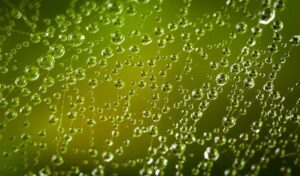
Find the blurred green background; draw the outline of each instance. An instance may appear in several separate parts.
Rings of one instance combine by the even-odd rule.
[[[187,1],[173,0],[165,0],[161,3],[160,10],[155,10],[160,1],[151,1],[145,4],[131,1],[116,1],[123,8],[118,15],[118,9],[110,8],[110,1],[81,1],[57,0],[31,1],[27,0],[17,1],[2,0],[0,4],[1,24],[1,70],[5,67],[8,71],[1,74],[1,96],[10,102],[13,98],[20,97],[20,106],[14,107],[10,103],[5,107],[0,109],[1,116],[0,125],[0,175],[23,175],[30,172],[37,174],[43,167],[48,166],[52,171],[52,175],[66,175],[72,166],[78,166],[80,171],[89,175],[98,164],[105,166],[105,175],[116,173],[120,175],[138,175],[139,171],[151,156],[150,146],[158,147],[160,143],[157,136],[166,136],[167,140],[165,145],[169,148],[173,143],[185,141],[176,139],[175,134],[186,134],[179,130],[181,126],[196,128],[195,138],[201,140],[205,132],[211,133],[212,138],[219,135],[214,133],[214,129],[222,129],[222,118],[227,115],[226,107],[230,105],[229,95],[235,84],[238,88],[243,88],[243,82],[235,83],[231,77],[216,100],[211,101],[200,119],[194,126],[191,119],[183,126],[183,119],[189,119],[190,115],[184,116],[186,110],[188,114],[198,109],[199,101],[187,100],[187,106],[182,106],[183,101],[193,90],[202,87],[206,83],[211,84],[211,88],[217,87],[215,79],[220,72],[229,73],[231,65],[237,62],[237,58],[247,41],[251,36],[251,28],[257,25],[262,8],[259,0],[251,0],[243,5],[243,1],[235,1],[237,6],[222,10],[226,5],[225,1],[212,0],[214,1],[195,0],[190,3],[186,17],[190,25],[186,27],[180,27],[175,31],[170,31],[167,26],[171,22],[178,23],[181,17],[180,13]],[[253,101],[251,107],[247,109],[246,115],[242,115],[238,112],[243,106],[238,107],[234,115],[237,119],[236,124],[227,134],[220,134],[228,138],[238,138],[241,133],[251,133],[250,127],[253,121],[259,119],[262,109],[260,102],[255,99],[258,90],[262,91],[273,64],[280,63],[280,59],[291,47],[280,47],[300,32],[298,7],[299,9],[300,1],[287,1],[284,9],[276,11],[275,20],[281,20],[284,26],[281,32],[282,41],[278,42],[279,52],[273,55],[272,64],[264,64],[263,70],[253,66],[260,73],[266,73],[265,77],[258,76],[255,80],[255,88],[243,92],[244,100]],[[274,82],[275,90],[285,97],[285,110],[292,109],[299,98],[299,90],[288,92],[288,87],[294,86],[299,81],[300,51],[295,47],[290,50],[290,56],[282,66]],[[23,96],[20,88],[15,86],[15,79],[24,73],[24,68],[29,65],[39,66],[37,60],[48,52],[50,46],[61,43],[66,51],[62,58],[55,59],[55,68],[50,71],[39,69],[39,79],[28,82],[26,87],[31,91],[31,95]],[[213,146],[214,140],[207,140],[202,146],[195,142],[186,146],[185,152],[179,158],[186,157],[182,171],[183,175],[191,175],[192,169],[205,160],[203,154],[208,146]],[[293,175],[300,175],[300,165],[293,165],[294,160],[299,158],[299,153],[290,157],[272,159],[266,168],[260,171],[260,175],[285,175],[279,169],[283,166],[291,167]],[[220,154],[218,161],[213,162],[211,175],[224,175],[224,169],[231,168],[235,157],[226,144],[217,148]],[[273,31],[270,25],[260,25],[263,30],[261,37],[256,38],[256,45],[250,49],[250,53],[257,48],[262,54],[256,61],[264,63],[268,53],[268,45],[272,44]],[[245,34],[238,34],[229,46],[232,55],[223,56],[222,50],[230,43],[229,34],[236,31],[236,24],[242,22],[248,25]],[[9,120],[4,116],[9,108],[18,110],[25,104],[32,105],[32,112],[27,117],[20,112],[14,120]],[[165,170],[165,175],[175,175],[175,166],[179,157],[169,154],[158,154],[154,158],[161,155],[167,158],[168,164]],[[164,105],[170,106],[170,111],[162,116],[158,122],[143,117],[143,111],[148,109],[155,113],[161,112]],[[277,141],[286,140],[291,133],[299,135],[298,127],[299,123],[287,123],[279,124],[287,130]],[[121,46],[126,50],[122,53],[117,53],[117,46],[111,42],[111,34],[117,30],[126,37]],[[247,160],[245,169],[239,172],[242,176],[251,170],[251,165],[259,162],[263,155],[263,149]],[[78,95],[85,97],[85,103],[74,108],[78,115],[75,120],[68,119],[67,115]],[[86,37],[78,48],[71,45],[68,36],[77,30]],[[101,156],[104,151],[115,151],[123,145],[125,154],[120,155],[114,154],[113,162],[104,162]],[[85,68],[86,78],[71,85],[69,81],[77,68]],[[268,137],[268,130],[272,128],[272,122],[278,119],[271,119],[265,121],[258,143]],[[86,63],[89,56],[95,56],[97,61],[106,60],[107,67],[96,66],[89,68]],[[66,152],[60,152],[71,127],[78,128],[83,131],[72,135],[72,140],[66,144]],[[187,42],[182,39],[183,34],[190,35],[190,41],[194,47],[194,51],[190,53],[183,51],[183,47]],[[43,79],[50,76],[55,78],[55,84],[45,92],[42,91]],[[64,161],[62,165],[56,166],[50,161],[54,153],[62,153]],[[157,43],[168,34],[174,35],[174,42],[168,43],[161,49]],[[211,69],[211,62],[220,63],[223,57],[230,63],[226,68],[221,66],[215,70]],[[111,47],[114,56],[106,59],[100,54],[104,47]],[[61,126],[48,124],[50,114],[55,114],[61,121]],[[146,33],[153,39],[150,45],[142,45],[140,37]],[[100,26],[98,32],[92,34],[86,30],[87,26],[94,23]],[[33,105],[31,98],[34,93],[38,93],[42,100],[41,104]],[[285,147],[285,153],[299,152],[298,140],[293,147]],[[124,108],[131,89],[135,94],[130,98],[127,112],[132,115],[128,119]],[[144,133],[139,137],[133,137],[133,130],[137,127],[144,127]],[[162,91],[161,86],[165,83],[171,83],[173,88],[169,94]],[[99,154],[94,159],[88,154],[91,146],[97,148]],[[23,15],[19,20],[12,16],[12,12],[14,8],[19,9]],[[98,86],[94,89],[89,88],[89,81],[92,77],[98,80]],[[126,14],[126,9],[133,4],[136,8],[135,16]],[[124,25],[119,27],[112,24],[117,16],[123,19]],[[155,36],[155,27],[164,27],[165,35]],[[218,27],[215,17],[219,12],[225,24]],[[151,136],[147,130],[151,126],[157,127],[158,135]],[[120,78],[125,84],[124,88],[117,89],[114,82]],[[151,90],[151,75],[156,77],[157,90]],[[40,34],[40,42],[32,43],[30,35]],[[206,33],[197,40],[196,28],[202,28]],[[101,23],[101,18],[106,16],[112,21],[106,26]],[[97,123],[92,127],[86,124],[86,119],[94,119]],[[253,14],[254,18],[243,16],[242,8]],[[170,54],[178,54],[178,62],[171,62]],[[207,56],[206,60],[195,48],[203,49]],[[130,51],[131,46],[137,46],[141,50],[137,53]],[[29,46],[16,50],[19,44],[27,45],[25,41],[29,41]],[[23,133],[32,136],[27,140],[21,140]],[[111,137],[116,125],[119,136]],[[146,88],[138,88],[142,79],[146,84]],[[151,59],[156,60],[156,64],[152,67],[148,64]],[[157,92],[160,100],[154,101],[152,96]],[[61,98],[56,101],[54,93],[61,93]],[[251,141],[238,140],[237,146]],[[176,81],[176,75],[182,75],[182,81]],[[114,142],[111,146],[106,145],[109,138]],[[107,74],[111,75],[111,81],[104,80]],[[47,143],[47,148],[43,151],[40,145]],[[190,72],[183,71],[186,66],[191,68]],[[68,84],[68,90],[64,92],[62,87]],[[166,71],[166,77],[161,76],[162,71]],[[56,111],[51,112],[51,107],[57,107]],[[142,163],[131,164],[137,159]],[[130,140],[130,145],[126,147],[126,140]],[[201,170],[198,175],[208,174]],[[147,72],[146,76],[141,76],[142,71]],[[32,31],[31,23],[37,26]],[[243,149],[238,158],[243,158]],[[249,55],[244,57],[252,62]],[[13,90],[9,90],[9,85],[13,85]],[[180,88],[184,88],[184,93],[180,93]],[[179,101],[179,109],[174,108]],[[101,121],[101,116],[108,119]],[[82,107],[87,109],[81,113]],[[125,120],[117,120],[120,116]],[[51,23],[46,25],[48,18]],[[147,16],[143,21],[142,15]],[[190,110],[188,105],[194,106]],[[123,66],[118,69],[118,64]],[[276,1],[270,1],[272,5]],[[89,14],[89,8],[93,9]],[[35,22],[35,16],[39,17]],[[152,106],[155,101],[156,107]],[[209,30],[210,25],[214,26]]]

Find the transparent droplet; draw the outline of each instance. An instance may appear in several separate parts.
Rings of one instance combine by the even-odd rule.
[[[51,55],[46,55],[38,59],[38,63],[41,68],[47,70],[52,70],[54,68],[55,62],[55,58]]]
[[[232,116],[228,117],[224,117],[222,121],[223,126],[226,128],[232,128],[236,123],[236,118]]]
[[[94,158],[98,156],[98,150],[95,148],[90,148],[88,151],[90,156]]]
[[[229,80],[229,76],[228,75],[224,73],[221,73],[217,75],[216,80],[217,84],[221,86],[225,85]]]
[[[13,109],[8,109],[5,113],[5,117],[9,120],[14,120],[18,115],[18,113]]]
[[[300,35],[296,35],[292,37],[289,41],[292,45],[297,46],[300,44]]]
[[[120,79],[119,79],[114,82],[114,86],[118,89],[122,89],[125,85],[124,81],[123,81]]]
[[[219,152],[216,148],[208,147],[207,147],[204,153],[204,157],[206,160],[215,161],[219,158]]]
[[[113,56],[113,52],[111,48],[107,47],[106,46],[103,50],[102,48],[101,55],[106,58],[111,58]]]
[[[93,169],[91,173],[92,175],[93,176],[104,176],[104,167],[102,165],[98,165],[97,167]]]
[[[59,166],[63,164],[64,162],[64,161],[63,157],[59,154],[54,154],[51,159],[52,163],[56,166]]]
[[[20,88],[22,88],[26,86],[27,84],[27,80],[25,76],[20,76],[16,78],[15,81],[15,85]]]
[[[104,162],[111,162],[112,161],[114,157],[113,153],[110,152],[110,151],[106,151],[102,153],[102,157]]]
[[[125,39],[124,35],[121,34],[120,31],[116,31],[112,33],[111,36],[111,40],[114,44],[119,45],[123,43]]]
[[[76,47],[81,46],[85,39],[85,37],[82,33],[78,32],[74,32],[74,33],[69,34],[68,39],[70,43],[71,46]]]
[[[261,15],[259,21],[260,24],[264,24],[264,25],[268,24],[272,21],[274,20],[275,16],[275,10],[273,9],[267,8],[263,10]]]
[[[161,86],[161,90],[166,93],[170,93],[171,92],[173,87],[171,83],[166,83]]]
[[[203,90],[199,88],[198,89],[194,89],[192,92],[192,96],[195,100],[199,100],[202,99],[202,98],[204,94],[203,95]]]
[[[38,79],[40,75],[39,73],[39,69],[37,67],[33,66],[26,66],[24,70],[25,73],[28,80],[33,81],[37,80]]]
[[[50,46],[49,50],[49,54],[50,54],[55,58],[62,58],[60,57],[64,56],[65,52],[65,49],[63,45],[61,44],[56,44],[51,46]]]
[[[153,42],[152,41],[151,37],[147,34],[145,34],[141,36],[141,43],[144,45],[148,45]]]

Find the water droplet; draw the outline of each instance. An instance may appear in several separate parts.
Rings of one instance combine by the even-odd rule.
[[[217,75],[216,80],[217,84],[221,86],[225,85],[229,80],[229,76],[228,75],[224,73],[221,73]]]
[[[56,166],[59,166],[63,164],[64,162],[64,161],[63,157],[59,154],[54,154],[51,159],[52,163]]]
[[[102,157],[104,162],[111,162],[113,160],[114,156],[110,151],[106,151],[102,153]]]
[[[38,63],[41,68],[47,70],[52,70],[54,68],[55,62],[55,58],[51,55],[46,55],[38,59]]]
[[[22,88],[26,86],[27,84],[27,80],[25,76],[20,76],[16,78],[15,81],[15,85],[20,88]]]
[[[274,20],[275,16],[275,10],[273,9],[267,8],[263,10],[259,20],[259,23],[265,25],[269,24],[270,22]]]
[[[219,152],[216,148],[208,147],[207,147],[204,153],[204,157],[206,160],[215,161],[219,158]]]
[[[170,93],[171,92],[173,87],[171,83],[166,83],[161,86],[161,90],[166,93]]]
[[[40,75],[39,73],[39,69],[37,67],[33,66],[26,66],[24,70],[25,73],[28,80],[33,81],[37,80],[38,79]]]
[[[71,46],[76,47],[81,46],[85,39],[85,37],[82,33],[78,32],[74,32],[70,34],[69,33],[68,39],[70,43]]]

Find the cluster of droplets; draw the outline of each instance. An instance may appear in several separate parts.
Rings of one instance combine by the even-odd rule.
[[[0,142],[5,145],[0,145],[0,172],[19,175],[121,175],[128,172],[132,175],[257,175],[266,171],[288,175],[299,173],[300,164],[299,145],[300,106],[299,81],[283,90],[279,89],[277,83],[281,69],[295,58],[292,51],[300,45],[300,34],[287,39],[283,33],[284,23],[278,16],[285,10],[285,2],[281,0],[262,0],[253,11],[249,0],[227,0],[216,12],[200,13],[193,8],[199,3],[191,0],[175,1],[176,10],[169,6],[175,2],[168,0],[139,0],[117,1],[107,0],[103,2],[71,0],[60,14],[47,15],[40,9],[46,2],[24,0],[18,3],[3,1],[0,10],[1,33],[0,38],[0,72],[2,80],[0,86]],[[272,161],[277,162],[281,168],[273,169]]]

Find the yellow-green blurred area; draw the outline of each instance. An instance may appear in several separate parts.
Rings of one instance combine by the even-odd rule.
[[[300,144],[299,140],[300,108],[299,52],[300,36],[299,13],[300,1],[268,0],[113,0],[0,0],[0,175],[157,175],[300,175]]]

